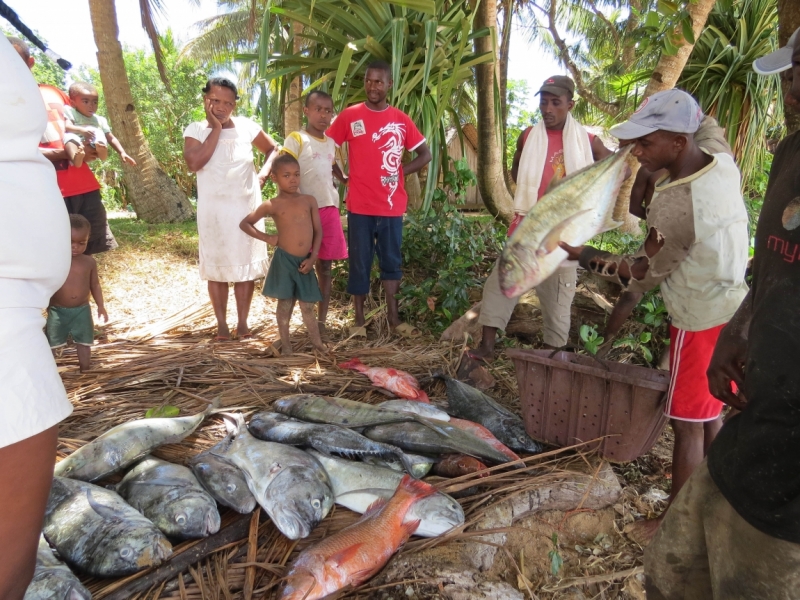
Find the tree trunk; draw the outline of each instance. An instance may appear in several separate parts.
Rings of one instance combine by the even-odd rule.
[[[113,0],[90,0],[89,5],[95,41],[98,49],[97,57],[109,118],[114,134],[120,141],[125,149],[138,163],[134,168],[123,163],[123,171],[128,194],[138,218],[150,223],[175,222],[186,220],[193,217],[194,212],[188,199],[175,182],[161,168],[151,151],[142,131],[140,122],[134,105],[118,36],[117,16]]]
[[[689,58],[694,45],[684,39],[675,55],[669,55],[663,52],[649,81],[643,96],[645,98],[662,91],[674,88]],[[620,190],[615,208],[614,214],[615,220],[624,220],[624,224],[619,230],[628,233],[639,233],[638,219],[629,213],[630,193],[639,165],[635,159],[629,158],[628,163],[632,171],[631,177],[626,180]],[[717,0],[698,0],[688,4],[688,11],[692,19],[692,27],[695,39],[698,39]],[[784,0],[788,5],[792,0]]]
[[[800,25],[800,3],[796,0],[778,0],[777,6],[779,22],[779,42],[781,46],[785,45],[791,35]],[[790,134],[796,131],[800,130],[800,110],[787,104],[784,105],[787,132]],[[782,78],[782,87],[784,94],[788,92],[789,84],[786,78]]]
[[[284,116],[284,134],[285,136],[294,131],[302,129],[303,116],[301,99],[302,93],[302,82],[300,76],[293,78],[290,84],[287,95]],[[302,42],[300,35],[303,30],[303,24],[292,20],[293,50],[295,54],[300,53]]]
[[[499,108],[495,104],[495,92],[498,88],[496,29],[497,5],[493,0],[479,0],[474,22],[474,29],[490,28],[491,34],[474,39],[474,44],[476,53],[492,52],[496,60],[475,66],[476,73],[478,133],[479,138],[477,175],[479,192],[489,212],[504,222],[509,223],[513,217],[513,200],[507,188],[503,173],[502,132],[502,125],[496,118]]]
[[[508,117],[508,102],[507,93],[509,58],[513,16],[513,0],[503,0],[503,28],[501,34],[499,65],[499,82],[502,122],[502,144],[501,144],[504,180],[509,191],[513,194],[514,188],[508,165],[507,145],[506,141]]]

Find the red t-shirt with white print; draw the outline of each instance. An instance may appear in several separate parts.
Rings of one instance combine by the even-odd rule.
[[[405,190],[401,162],[404,150],[413,151],[426,141],[409,116],[398,109],[390,106],[381,111],[374,111],[359,103],[341,112],[326,133],[339,146],[348,142],[349,179],[346,201],[348,211],[357,214],[373,216],[403,216],[407,206],[407,195]]]

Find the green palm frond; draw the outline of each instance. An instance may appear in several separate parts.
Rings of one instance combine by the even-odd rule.
[[[717,6],[709,17],[707,25],[697,42],[678,84],[695,96],[706,113],[714,116],[726,131],[728,140],[741,170],[745,186],[767,150],[767,135],[769,130],[781,122],[783,109],[779,76],[760,77],[752,69],[753,61],[777,48],[777,9],[772,0],[733,0],[728,7]]]
[[[290,39],[276,35],[261,35],[251,53],[239,52],[235,58],[245,63],[258,64],[258,82],[266,86],[280,85],[298,76],[302,77],[305,89],[320,88],[332,94],[337,110],[364,100],[363,78],[367,63],[377,58],[387,60],[392,66],[394,83],[390,98],[392,104],[409,115],[425,135],[434,157],[427,177],[425,207],[429,205],[442,163],[446,161],[446,129],[449,124],[458,125],[464,115],[474,115],[474,96],[468,91],[473,79],[473,67],[495,59],[490,53],[480,55],[473,52],[472,38],[489,33],[472,31],[473,12],[466,4],[447,0],[284,0],[270,6],[266,16],[284,32],[292,21],[303,25],[301,50],[296,53]]]

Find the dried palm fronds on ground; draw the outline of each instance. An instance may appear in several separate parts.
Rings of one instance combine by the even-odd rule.
[[[342,396],[368,402],[380,402],[387,397],[360,374],[338,369],[336,363],[356,355],[369,365],[401,368],[420,378],[434,403],[445,404],[444,384],[424,379],[436,370],[454,374],[464,343],[440,344],[430,336],[411,341],[390,336],[380,296],[368,299],[367,312],[371,317],[369,340],[348,339],[349,309],[335,294],[328,322],[331,356],[311,354],[298,312],[292,322],[295,357],[278,358],[271,344],[277,339],[273,301],[256,295],[250,317],[256,341],[213,343],[215,328],[204,284],[198,279],[193,253],[132,245],[121,238],[121,250],[99,257],[100,273],[112,322],[102,328],[100,343],[93,348],[93,371],[79,374],[73,348],[65,350],[57,361],[75,411],[62,425],[59,451],[62,456],[119,423],[144,416],[148,409],[164,405],[178,406],[183,414],[197,413],[213,400],[227,409],[249,413],[266,407],[276,398],[299,391]],[[459,494],[469,524],[440,540],[413,539],[380,575],[357,590],[346,590],[340,597],[375,599],[454,598],[454,590],[482,576],[452,571],[434,577],[437,565],[459,556],[464,548],[477,555],[483,547],[497,551],[496,569],[488,574],[497,581],[481,580],[481,591],[514,592],[529,598],[641,598],[641,549],[620,533],[631,519],[653,514],[664,505],[657,491],[668,489],[662,474],[669,462],[668,450],[661,445],[636,462],[614,468],[624,483],[622,495],[614,506],[601,510],[547,510],[532,514],[495,533],[474,531],[475,523],[502,503],[544,489],[570,477],[593,477],[599,463],[596,457],[565,451],[530,459],[528,470],[495,469],[491,478],[451,480],[440,484],[444,490]],[[158,583],[131,593],[129,586],[152,575],[146,572],[121,580],[92,580],[85,582],[98,599],[147,598],[226,599],[271,598],[287,564],[305,546],[356,521],[359,516],[337,506],[306,541],[292,542],[282,537],[262,511],[259,518],[224,512],[221,532],[234,536],[208,555],[200,551],[209,540],[181,543],[169,564],[181,565],[179,578],[174,572]],[[197,432],[181,443],[160,448],[156,455],[180,463],[226,435],[221,417],[209,417]],[[490,395],[513,410],[520,410],[514,366],[501,355],[489,368],[497,383]],[[421,555],[435,571],[402,571]],[[551,573],[550,551],[554,551],[565,561],[556,576]],[[236,323],[232,297],[228,322]]]

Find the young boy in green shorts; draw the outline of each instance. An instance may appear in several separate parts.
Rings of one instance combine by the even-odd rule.
[[[66,345],[70,335],[75,343],[81,372],[90,368],[94,329],[89,299],[90,293],[96,303],[98,316],[108,321],[95,260],[92,256],[84,254],[89,240],[91,229],[89,221],[80,214],[70,214],[72,262],[68,276],[61,288],[52,296],[48,310],[46,329],[46,335],[51,348],[58,348]]]
[[[270,265],[262,293],[278,300],[276,317],[281,343],[281,355],[288,356],[292,354],[289,330],[290,320],[295,301],[299,301],[302,317],[314,348],[322,352],[327,352],[327,348],[323,345],[314,312],[314,304],[323,299],[313,268],[318,258],[322,237],[322,231],[316,198],[298,192],[301,177],[299,162],[290,154],[282,154],[274,160],[270,176],[280,190],[276,197],[263,203],[241,221],[240,228],[249,235],[276,247]],[[278,231],[278,235],[270,235],[256,229],[253,225],[267,216],[272,216]]]

